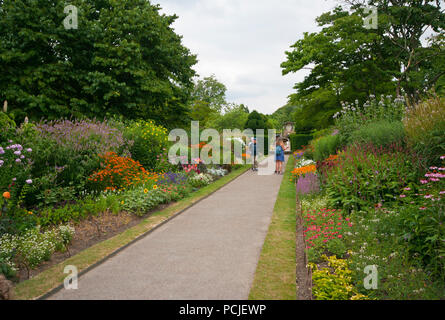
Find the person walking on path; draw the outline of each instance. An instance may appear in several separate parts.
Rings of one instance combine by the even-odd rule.
[[[275,174],[283,174],[283,164],[285,160],[284,155],[286,148],[284,144],[282,139],[281,138],[277,140],[276,145],[276,159],[275,157],[276,163],[276,167]]]
[[[249,145],[249,152],[251,157],[253,157],[252,171],[258,171],[256,158],[257,154],[257,143],[256,138],[252,138],[252,140]]]

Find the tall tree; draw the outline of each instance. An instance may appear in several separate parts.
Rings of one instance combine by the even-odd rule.
[[[130,118],[149,118],[169,127],[177,126],[187,113],[187,106],[193,84],[192,79],[195,73],[191,67],[198,61],[181,42],[181,37],[175,34],[171,26],[177,17],[160,14],[160,7],[145,0],[74,0],[69,2],[78,8],[78,29],[65,29],[64,25],[66,0],[2,0],[0,4],[0,100],[7,99],[16,118],[22,119],[27,115],[30,119],[76,116],[102,117],[117,114]]]
[[[210,108],[219,113],[220,113],[227,104],[226,99],[226,91],[227,89],[225,85],[216,79],[215,75],[211,75],[210,77],[206,77],[197,81],[192,94],[192,98],[194,102],[198,101],[203,102],[208,104]]]
[[[402,91],[416,100],[422,92],[433,87],[445,70],[434,70],[430,63],[432,59],[438,59],[445,60],[445,51],[443,46],[434,45],[434,41],[421,41],[428,31],[438,34],[443,34],[445,26],[445,14],[443,1],[437,0],[346,0],[345,2],[351,5],[352,10],[361,11],[363,7],[370,5],[378,8],[378,29],[373,31],[383,38],[390,54],[395,57],[398,67],[394,75],[397,80],[397,93],[401,95]],[[428,73],[429,77],[424,78]]]

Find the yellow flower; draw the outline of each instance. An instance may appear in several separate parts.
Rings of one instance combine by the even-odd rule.
[[[124,203],[124,201],[121,201],[122,206]]]
[[[27,213],[30,215],[34,214],[30,211]]]
[[[156,185],[154,185],[153,188],[155,190],[159,187]]]
[[[144,189],[144,193],[147,194],[148,193],[148,189]]]

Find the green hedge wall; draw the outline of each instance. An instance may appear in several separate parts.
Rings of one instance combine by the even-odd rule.
[[[290,137],[290,139],[292,151],[298,150],[309,143],[313,138],[314,137],[310,134],[291,134]]]

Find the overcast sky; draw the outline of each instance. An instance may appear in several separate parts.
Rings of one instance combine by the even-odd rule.
[[[215,75],[218,80],[227,86],[227,101],[246,104],[250,110],[254,109],[269,115],[287,102],[287,96],[292,93],[294,84],[304,79],[305,71],[283,76],[280,65],[285,59],[285,51],[299,39],[303,37],[303,32],[313,32],[319,30],[315,21],[316,17],[334,8],[338,2],[334,0],[281,0],[277,1],[265,0],[155,0],[151,2],[160,4],[163,13],[170,15],[176,13],[179,17],[173,26],[177,34],[183,35],[183,44],[197,55],[199,61],[195,69],[201,77]]]

